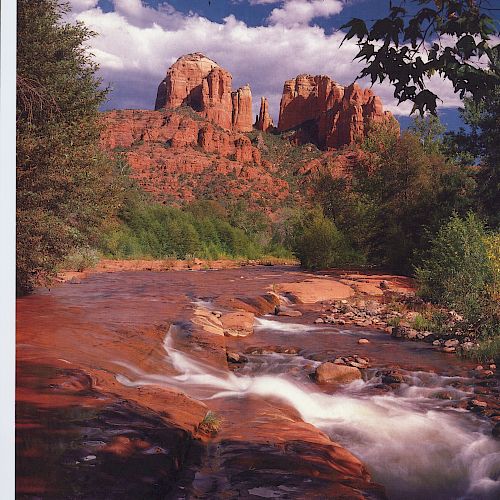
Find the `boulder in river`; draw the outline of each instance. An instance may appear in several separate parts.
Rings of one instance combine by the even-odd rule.
[[[361,372],[358,368],[329,362],[325,362],[318,366],[315,372],[315,378],[317,382],[322,384],[341,383],[347,383],[361,378]]]
[[[227,351],[226,355],[228,362],[233,363],[245,363],[249,360],[246,357],[238,353]]]

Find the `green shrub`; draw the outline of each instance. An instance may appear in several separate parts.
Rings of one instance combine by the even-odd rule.
[[[388,318],[387,321],[387,325],[390,326],[396,327],[400,325],[401,319],[399,316],[394,316],[396,317]]]
[[[74,250],[66,256],[60,265],[59,268],[63,270],[82,271],[86,269],[94,267],[98,263],[100,259],[98,251],[92,248],[86,247],[82,247]]]
[[[426,318],[422,315],[421,314],[417,314],[411,323],[412,328],[418,331],[434,331],[435,327],[435,325],[433,321]]]
[[[492,296],[495,300],[500,301],[500,232],[487,235],[484,241],[489,261],[490,262],[493,275],[493,282],[490,288]]]
[[[492,338],[488,338],[481,341],[478,346],[464,353],[467,357],[472,358],[480,362],[487,362],[493,359],[496,363],[500,363],[500,335],[497,335]]]
[[[105,255],[114,258],[147,258],[158,259],[173,258],[184,259],[197,257],[212,260],[223,258],[238,258],[257,259],[266,255],[284,258],[291,258],[291,252],[278,243],[270,245],[265,242],[270,238],[264,233],[267,227],[264,223],[243,224],[246,230],[231,223],[225,208],[213,201],[199,201],[183,209],[159,205],[148,200],[132,196],[126,203],[119,215],[120,222],[103,233],[101,244],[101,249]]]
[[[220,431],[222,424],[222,418],[216,413],[212,411],[208,411],[203,419],[198,426],[198,430],[211,435],[216,435]]]
[[[314,269],[330,267],[344,263],[346,250],[344,239],[331,220],[325,217],[320,209],[312,211],[296,225],[294,233],[294,250],[301,263],[305,268]]]
[[[485,240],[486,236],[483,224],[473,213],[469,213],[463,220],[455,214],[439,229],[421,266],[416,271],[420,294],[423,298],[455,310],[464,316],[467,327],[479,333],[493,334],[498,333],[498,306],[491,293],[491,289],[494,284],[494,272],[492,262],[488,256]]]

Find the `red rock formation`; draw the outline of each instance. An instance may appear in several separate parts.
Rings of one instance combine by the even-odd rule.
[[[215,123],[221,127],[228,130],[232,128],[232,113],[233,115],[231,93],[232,77],[230,73],[219,67],[214,67],[202,82],[201,103],[201,112],[202,116]]]
[[[252,99],[250,87],[247,85],[232,93],[232,75],[212,60],[199,53],[193,53],[181,57],[170,67],[165,78],[159,85],[155,106],[155,110],[166,109],[175,109],[181,106],[189,106],[201,115],[224,129],[245,132],[252,130]]]
[[[355,83],[345,88],[327,76],[299,75],[294,79],[285,82],[281,102],[278,129],[282,131],[293,129],[297,129],[296,138],[298,142],[315,142],[319,147],[336,148],[353,142],[365,134],[368,124],[372,122],[395,121],[390,112],[384,112],[380,99],[370,90],[363,90]]]
[[[132,176],[148,191],[152,193],[161,201],[178,201],[191,200],[197,197],[208,197],[217,199],[240,196],[250,192],[252,196],[251,203],[266,200],[265,205],[271,209],[271,204],[284,200],[289,194],[289,187],[287,182],[272,175],[272,165],[262,160],[260,150],[253,146],[249,138],[242,134],[222,129],[210,122],[202,119],[191,110],[183,108],[168,112],[137,110],[115,110],[103,114],[104,129],[101,135],[101,143],[104,148],[111,151],[119,149],[123,151],[132,170]]]
[[[241,132],[247,132],[252,131],[253,127],[252,122],[253,117],[252,110],[252,96],[250,86],[247,84],[236,91],[232,93],[232,129]]]
[[[163,108],[171,109],[176,108],[182,105],[188,105],[200,111],[201,105],[201,90],[202,82],[214,68],[218,67],[217,63],[199,53],[195,53],[182,56],[168,69],[165,79],[159,84],[155,108],[157,110]]]
[[[267,98],[263,97],[262,96],[259,114],[256,118],[255,127],[259,130],[266,131],[274,126],[272,118],[269,112],[269,107]]]

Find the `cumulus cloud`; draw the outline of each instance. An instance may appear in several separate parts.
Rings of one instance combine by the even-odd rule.
[[[249,83],[254,97],[254,113],[258,112],[260,96],[268,96],[272,115],[276,122],[284,81],[302,73],[329,75],[344,86],[352,83],[361,69],[360,63],[351,61],[357,52],[356,44],[350,40],[339,47],[344,34],[340,32],[328,34],[320,27],[301,23],[293,28],[283,24],[251,27],[231,15],[218,23],[194,14],[187,15],[181,14],[165,3],[158,9],[145,6],[138,0],[114,0],[115,11],[106,12],[92,4],[87,10],[73,12],[71,19],[81,20],[99,35],[91,41],[91,50],[100,66],[100,74],[104,84],[110,84],[112,91],[106,108],[153,108],[158,84],[164,78],[167,68],[181,55],[193,52],[201,52],[213,59],[233,74],[233,88]],[[386,108],[397,114],[408,114],[411,105],[396,106],[392,87],[385,84],[374,86],[374,91],[381,96]],[[437,79],[435,83],[446,106],[456,106],[458,100],[447,83]],[[368,86],[370,82],[360,81],[361,85]]]
[[[168,29],[175,29],[183,20],[183,15],[177,12],[171,5],[166,2],[162,2],[155,8],[144,5],[141,0],[114,0],[114,8],[115,12],[124,17],[129,23],[142,28],[156,24]]]
[[[343,7],[343,2],[339,0],[287,0],[281,8],[273,9],[268,19],[270,24],[279,25],[283,25],[289,27],[293,27],[301,25],[308,25],[314,19],[320,17],[329,17],[342,11]]]

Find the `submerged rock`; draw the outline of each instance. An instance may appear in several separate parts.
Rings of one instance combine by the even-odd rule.
[[[405,376],[398,371],[396,370],[388,370],[386,371],[377,373],[377,375],[381,375],[381,380],[383,384],[397,384],[404,383],[406,380]]]

